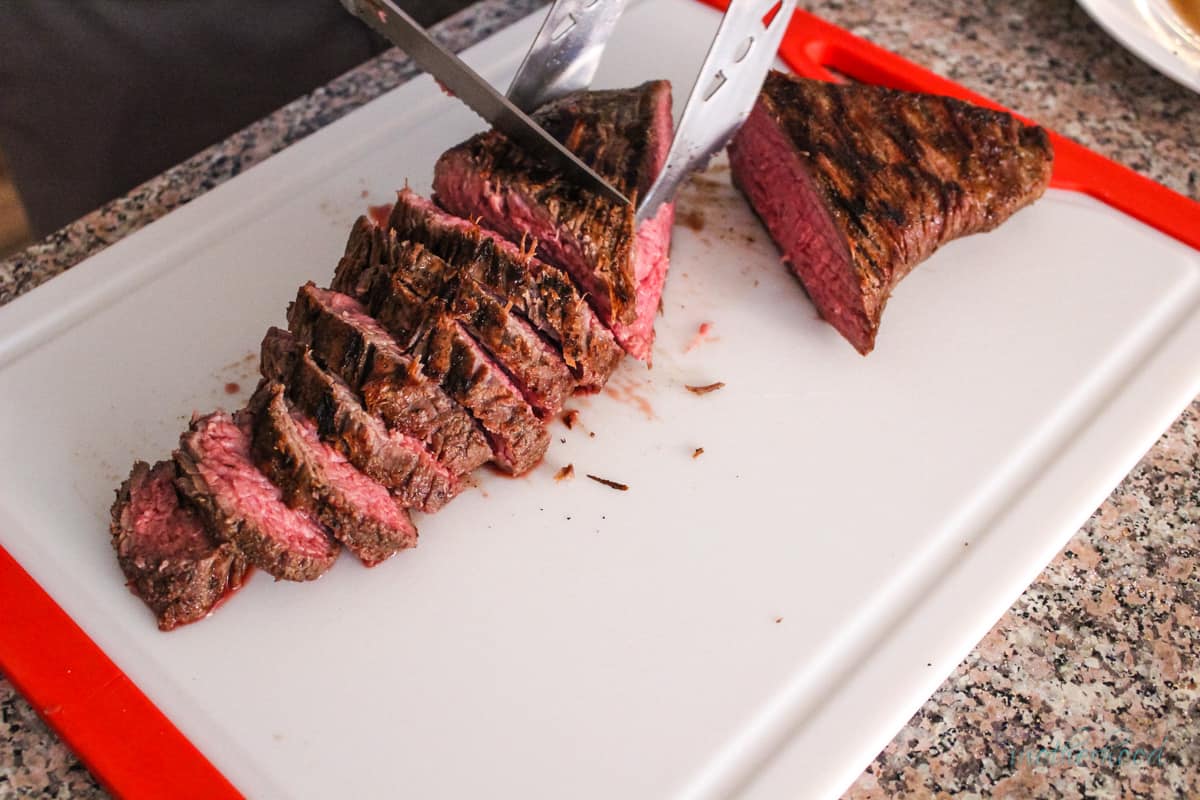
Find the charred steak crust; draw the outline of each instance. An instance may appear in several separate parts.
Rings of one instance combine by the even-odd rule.
[[[228,594],[239,588],[247,576],[248,565],[244,556],[230,543],[217,541],[206,531],[198,513],[183,502],[175,487],[176,467],[173,461],[160,461],[152,467],[142,461],[135,461],[129,477],[117,491],[111,514],[112,543],[129,588],[155,613],[159,629],[165,631],[203,618]]]
[[[493,456],[488,441],[467,412],[422,372],[419,361],[407,354],[385,329],[367,315],[366,309],[354,298],[319,288],[310,283],[301,287],[288,312],[289,327],[298,339],[310,347],[321,364],[359,392],[368,411],[382,418],[388,427],[424,442],[437,460],[456,476],[463,475],[485,463]]]
[[[221,411],[193,419],[188,430],[181,435],[179,448],[173,453],[178,469],[176,484],[181,494],[197,508],[208,529],[216,538],[233,543],[253,565],[280,579],[301,581],[316,579],[334,563],[340,548],[323,526],[303,512],[288,508],[283,502],[281,493],[255,468],[250,455],[249,421],[243,414],[234,420]]]
[[[397,498],[407,506],[431,513],[441,508],[460,490],[461,484],[447,468],[439,463],[420,441],[396,431],[388,431],[382,420],[366,411],[352,389],[339,378],[318,365],[311,350],[286,331],[271,327],[262,342],[260,363],[264,377],[284,384],[288,390],[288,397],[300,411],[313,419],[323,440],[335,447],[357,468],[392,491]]]
[[[376,228],[372,236],[374,240],[369,259],[355,266],[349,262],[349,253],[339,266],[334,285],[364,292],[372,270],[401,281],[422,301],[442,307],[455,319],[463,324],[471,335],[508,374],[531,406],[545,416],[556,414],[577,385],[560,354],[522,319],[471,276],[447,263],[421,244],[398,240],[395,231]]]
[[[487,435],[496,465],[513,474],[520,474],[538,464],[548,448],[549,434],[508,375],[484,351],[468,332],[461,321],[447,311],[442,301],[421,299],[398,275],[383,267],[368,271],[364,301],[371,314],[400,341],[407,342],[419,359],[426,374],[438,381],[447,394],[469,411]]]
[[[750,119],[729,147],[735,182],[746,194],[823,314],[864,354],[872,349],[884,305],[892,289],[916,265],[943,244],[959,236],[990,230],[1042,195],[1049,182],[1054,154],[1044,129],[1025,125],[1009,113],[986,109],[956,99],[863,85],[838,85],[771,72]],[[779,185],[788,171],[798,174],[797,186]],[[797,226],[811,231],[806,240],[798,239]]]
[[[406,512],[382,486],[355,468],[335,450],[319,440],[315,424],[296,413],[285,398],[285,386],[277,382],[263,380],[246,408],[253,417],[252,451],[257,464],[281,491],[288,504],[303,508],[331,529],[336,537],[367,566],[372,566],[417,543],[417,532]]]
[[[449,211],[468,218],[490,206],[493,213],[484,213],[484,223],[518,242],[523,237],[523,217],[535,227],[555,234],[537,241],[539,255],[567,270],[591,297],[605,322],[632,324],[637,317],[637,282],[634,270],[635,223],[633,206],[622,206],[579,187],[576,183],[537,163],[496,131],[487,131],[444,153],[435,167],[434,189],[437,201]],[[658,171],[651,166],[660,143],[648,139],[659,135],[653,123],[664,94],[669,97],[670,87],[666,81],[655,81],[630,89],[573,93],[543,107],[532,116],[549,132],[633,200],[647,191]]]
[[[534,256],[531,250],[525,251],[494,233],[450,214],[408,189],[399,192],[388,223],[399,239],[421,243],[433,253],[483,286],[498,299],[507,302],[539,331],[561,346],[562,358],[578,380],[580,388],[597,392],[612,374],[624,354],[610,332],[600,323],[568,276]],[[348,250],[347,258],[355,257]]]

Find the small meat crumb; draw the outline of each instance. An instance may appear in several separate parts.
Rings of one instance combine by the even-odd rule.
[[[628,491],[629,487],[628,485],[607,479],[591,474],[587,474],[587,478],[616,490],[623,491]]]
[[[589,433],[589,438],[595,438],[596,435],[594,431],[590,432]]]
[[[703,447],[697,447],[693,452],[692,456],[693,460],[697,458],[705,452]]]
[[[230,395],[237,394],[241,389],[240,385],[236,382],[227,382],[224,387],[225,393]]]
[[[686,389],[694,394],[701,395],[707,394],[724,388],[725,383],[720,381],[705,385],[700,386],[694,385],[686,385]]]
[[[697,332],[684,350],[684,354],[689,353],[699,345],[703,343],[711,330],[712,326],[712,322],[703,322],[698,327]]]
[[[780,616],[775,619],[775,623],[778,624],[782,622],[784,617]]]
[[[557,482],[574,477],[574,469],[573,464],[568,464],[560,469],[555,475],[553,479]]]
[[[562,422],[568,429],[572,429],[578,420],[579,416],[579,412],[574,409],[570,409],[564,411],[561,417]]]

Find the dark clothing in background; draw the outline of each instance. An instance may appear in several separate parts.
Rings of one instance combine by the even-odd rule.
[[[344,10],[338,0],[0,0],[0,144],[37,237],[49,233],[384,50],[387,44]],[[467,0],[404,0],[424,25],[471,3]]]

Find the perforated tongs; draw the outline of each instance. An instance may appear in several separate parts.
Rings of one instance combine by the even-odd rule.
[[[589,87],[599,65],[603,50],[625,6],[625,0],[557,0],[552,6],[505,97],[454,54],[445,49],[392,0],[340,0],[347,9],[398,46],[448,90],[532,156],[578,180],[581,185],[626,205],[631,201],[544,130],[529,115],[535,108],[572,92]],[[666,165],[645,196],[638,199],[637,221],[652,217],[662,203],[670,200],[689,174],[704,167],[728,142],[751,111],[795,7],[796,0],[731,0],[689,95],[668,154]]]

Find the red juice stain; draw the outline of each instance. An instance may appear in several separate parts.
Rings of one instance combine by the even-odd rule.
[[[641,393],[642,383],[625,379],[613,379],[603,390],[605,394],[617,401],[633,407],[641,411],[649,421],[657,418],[651,402]]]
[[[374,223],[381,227],[386,227],[389,218],[392,210],[392,204],[383,204],[379,205],[372,205],[368,207],[368,215]]]

